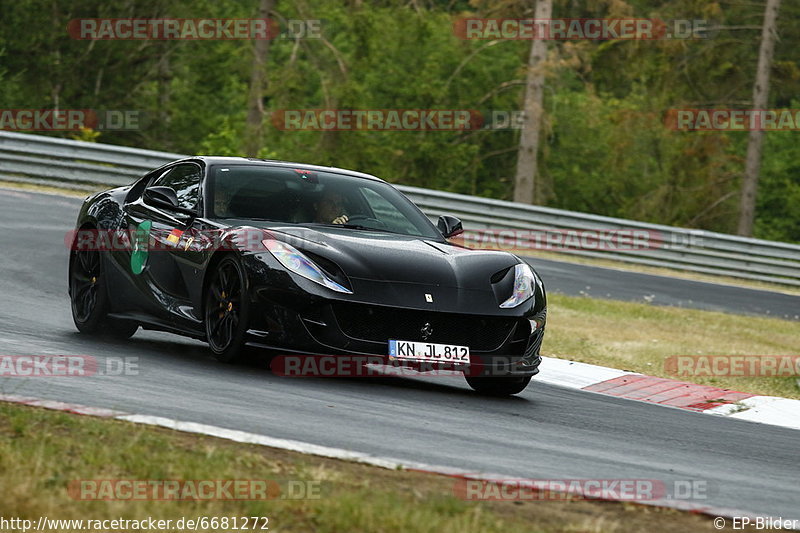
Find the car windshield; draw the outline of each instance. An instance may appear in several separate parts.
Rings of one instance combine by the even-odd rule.
[[[254,219],[305,225],[327,225],[395,233],[440,240],[441,236],[431,222],[408,200],[394,188],[383,182],[336,173],[297,168],[257,165],[215,165],[210,168],[208,191],[212,218]]]

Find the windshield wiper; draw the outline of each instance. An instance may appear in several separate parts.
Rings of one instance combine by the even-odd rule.
[[[294,225],[295,223],[290,222],[281,220],[265,218],[255,217],[249,217],[245,220],[250,220],[264,222],[273,222],[283,224],[289,224]]]
[[[407,235],[407,234],[385,229],[370,227],[362,225],[356,224],[351,224],[315,223],[309,223],[306,225],[315,226],[319,226],[337,228],[341,228],[362,230],[382,232],[403,235]]]

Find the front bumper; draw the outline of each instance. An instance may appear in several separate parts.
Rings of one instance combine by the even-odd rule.
[[[543,327],[537,327],[532,317],[493,316],[438,312],[427,309],[409,309],[328,299],[302,292],[264,287],[256,289],[252,307],[248,342],[271,349],[277,353],[295,353],[342,356],[365,356],[380,357],[387,364],[409,366],[423,371],[445,369],[459,370],[473,376],[530,376],[538,373],[541,358],[539,353],[544,334],[543,312],[536,313]],[[390,339],[470,346],[470,362],[468,366],[393,359],[388,356],[388,343]],[[432,329],[432,333],[423,334],[422,330],[427,323]]]

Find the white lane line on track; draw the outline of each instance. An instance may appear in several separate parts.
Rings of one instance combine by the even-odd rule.
[[[703,411],[703,413],[725,416],[736,419],[745,420],[795,429],[800,429],[800,401],[786,398],[766,396],[754,396],[736,403],[717,407]]]
[[[287,439],[278,438],[198,423],[178,420],[149,415],[128,414],[115,410],[21,396],[0,394],[0,401],[15,403],[84,415],[114,419],[144,425],[167,428],[181,432],[215,437],[242,443],[260,445],[312,455],[356,462],[393,470],[402,469],[426,473],[443,475],[457,479],[485,481],[514,488],[531,481],[503,474],[474,472],[458,468],[417,462],[387,457],[374,456],[370,454]],[[711,516],[756,518],[759,514],[738,509],[713,507],[682,500],[651,500],[645,501],[615,500],[611,499],[599,501],[617,501],[705,514]],[[583,496],[580,490],[566,490],[565,492],[577,497]]]
[[[575,389],[581,389],[605,381],[627,375],[635,375],[636,373],[600,366],[543,356],[540,373],[534,377],[534,382],[542,382]]]

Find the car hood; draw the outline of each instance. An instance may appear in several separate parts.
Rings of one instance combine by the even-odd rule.
[[[334,262],[352,279],[400,283],[411,283],[437,287],[492,291],[490,278],[520,261],[516,257],[506,252],[473,250],[442,242],[416,237],[364,230],[331,228],[315,229],[293,226],[268,228],[275,237],[312,256],[317,255]]]

